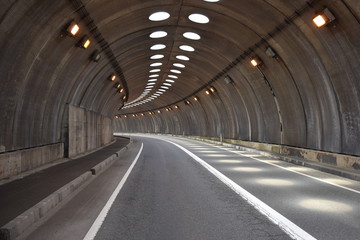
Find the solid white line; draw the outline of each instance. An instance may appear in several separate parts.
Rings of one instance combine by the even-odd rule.
[[[309,234],[279,213],[247,191],[217,170],[200,158],[185,148],[175,143],[168,140],[160,139],[170,143],[176,146],[193,158],[196,161],[204,167],[235,192],[252,205],[261,213],[270,220],[274,223],[278,225],[284,232],[294,239],[309,240],[314,240],[315,238]]]
[[[93,240],[95,237],[98,231],[102,225],[109,211],[120,191],[124,185],[127,179],[135,165],[143,149],[143,142],[139,151],[133,162],[129,168],[116,188],[98,216],[87,233],[83,240]]]

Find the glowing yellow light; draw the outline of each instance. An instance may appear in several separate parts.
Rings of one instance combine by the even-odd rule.
[[[210,90],[213,94],[215,91],[216,91],[214,87],[211,87]]]
[[[71,24],[68,29],[68,32],[72,35],[70,36],[74,36],[79,32],[80,28],[77,24],[73,23],[75,24]]]
[[[111,75],[110,78],[111,81],[115,81],[116,77],[116,75]]]
[[[256,59],[252,59],[251,62],[251,64],[255,67],[259,65],[258,61]]]
[[[87,40],[83,43],[82,47],[86,49],[87,48],[90,46],[91,41],[89,39]]]
[[[328,18],[324,15],[320,14],[321,15],[317,15],[313,20],[314,24],[319,28],[323,26],[328,22]]]

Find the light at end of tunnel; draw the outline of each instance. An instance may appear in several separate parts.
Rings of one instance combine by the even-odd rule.
[[[335,20],[335,18],[333,14],[332,14],[328,8],[325,8],[324,10],[313,18],[313,22],[316,26],[316,27],[320,28],[324,26],[325,26],[331,22]]]
[[[79,31],[80,29],[79,25],[74,22],[73,22],[68,26],[67,31],[70,36],[75,37]]]

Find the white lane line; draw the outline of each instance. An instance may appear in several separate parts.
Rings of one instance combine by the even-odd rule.
[[[109,211],[120,191],[124,185],[127,179],[138,160],[143,149],[143,142],[139,151],[133,162],[129,168],[116,188],[109,199],[96,219],[87,233],[83,240],[93,240],[95,237],[98,231],[102,225]]]
[[[215,147],[228,152],[234,153],[243,157],[249,158],[263,163],[277,167],[303,176],[319,181],[324,183],[350,191],[355,193],[360,194],[360,191],[347,187],[319,178],[291,169],[285,168],[287,167],[280,166],[274,163],[268,162],[269,161],[259,159],[255,157],[250,156],[237,152],[241,150],[235,150],[225,149],[220,146],[215,145],[217,144],[207,143],[203,143],[212,147]],[[274,158],[274,160],[278,160],[281,161],[281,160]],[[268,156],[264,156],[262,157],[266,157]],[[262,154],[257,154],[260,155]],[[268,157],[271,158],[273,157]]]
[[[314,240],[315,238],[309,234],[279,213],[247,191],[217,170],[200,158],[185,148],[169,140],[161,139],[162,140],[170,143],[176,146],[193,158],[196,161],[204,167],[235,192],[239,195],[245,200],[252,205],[261,213],[271,221],[276,224],[287,234],[294,239],[305,240]]]

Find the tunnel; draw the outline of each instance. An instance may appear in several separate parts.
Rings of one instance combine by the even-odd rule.
[[[360,2],[356,0],[165,0],[62,0],[56,1],[34,0],[1,0],[0,5],[0,164],[0,187],[15,179],[38,170],[63,159],[74,160],[110,146],[122,136],[174,137],[218,143],[267,152],[293,163],[312,165],[327,172],[360,181]]]

